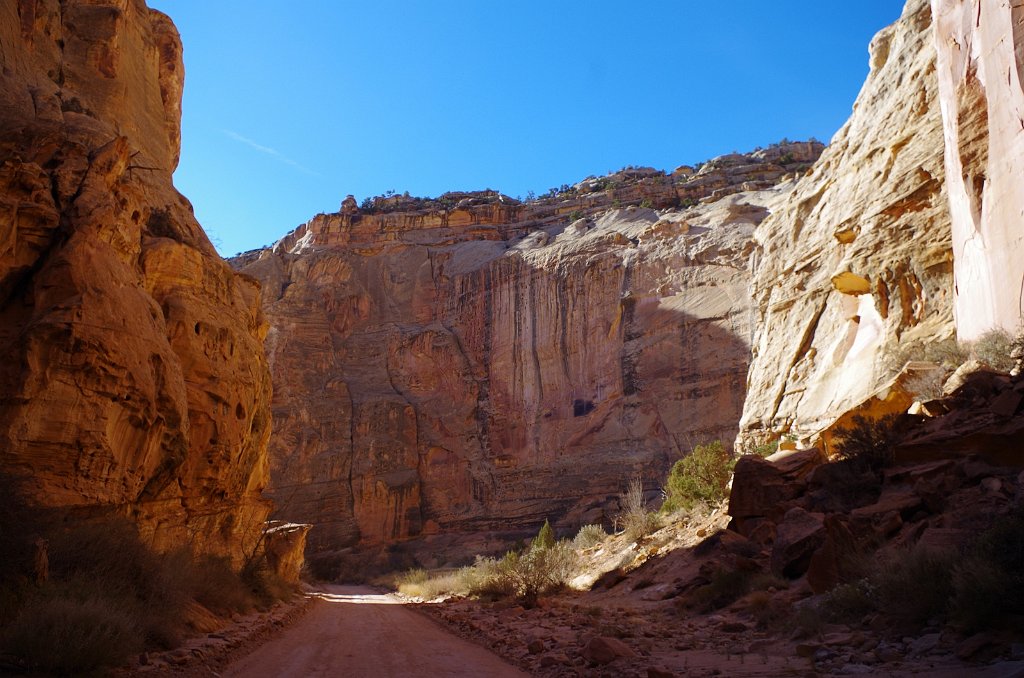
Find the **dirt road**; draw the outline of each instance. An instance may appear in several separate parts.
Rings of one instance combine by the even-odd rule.
[[[261,646],[251,654],[228,666],[221,675],[227,678],[292,677],[343,676],[347,678],[368,677],[378,678],[420,676],[434,678],[462,676],[505,678],[520,678],[526,675],[483,648],[451,634],[430,619],[404,607],[397,598],[356,586],[327,586],[314,607],[297,622],[273,640]]]

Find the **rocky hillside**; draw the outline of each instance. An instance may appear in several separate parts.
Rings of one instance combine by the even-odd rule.
[[[259,305],[259,284],[234,272],[219,258],[193,216],[189,202],[172,188],[171,173],[177,164],[183,72],[179,36],[169,19],[140,0],[13,0],[0,5],[0,272],[0,473],[31,479],[23,485],[35,504],[81,515],[112,511],[132,517],[157,547],[190,543],[198,550],[240,556],[244,543],[256,537],[269,508],[259,495],[267,479],[270,381],[261,343],[267,328]]]
[[[245,254],[232,263],[264,284],[264,309],[272,325],[266,345],[274,380],[272,460],[273,495],[282,518],[300,517],[317,525],[309,537],[315,548],[379,544],[405,538],[457,533],[479,535],[535,527],[547,517],[569,523],[610,521],[617,510],[617,497],[631,477],[641,475],[653,492],[671,463],[703,439],[733,439],[742,404],[751,337],[748,264],[754,248],[753,230],[797,185],[794,173],[806,169],[823,148],[817,143],[786,144],[749,154],[719,157],[697,168],[683,166],[670,175],[641,167],[583,181],[524,204],[493,191],[445,195],[432,200],[390,195],[358,204],[350,195],[338,213],[318,216],[269,249]]]

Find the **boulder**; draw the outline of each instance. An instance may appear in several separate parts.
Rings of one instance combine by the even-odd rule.
[[[734,471],[733,483],[730,493],[728,511],[729,515],[737,519],[743,519],[769,517],[780,512],[780,505],[799,496],[802,491],[802,484],[792,480],[778,467],[770,461],[754,456],[744,456],[737,461]]]
[[[588,661],[594,664],[608,664],[620,658],[636,658],[636,654],[630,647],[620,640],[612,637],[596,636],[588,641],[581,650],[581,655]]]
[[[825,537],[824,542],[811,556],[806,574],[808,584],[816,594],[821,594],[831,589],[843,580],[849,556],[857,551],[856,539],[843,517],[834,514],[824,517]]]
[[[778,576],[793,578],[799,577],[806,572],[814,552],[824,544],[826,537],[824,515],[820,513],[812,513],[795,506],[786,513],[782,522],[778,525],[776,537],[772,550],[770,563],[772,572]]]
[[[312,525],[288,523],[283,521],[269,521],[264,529],[262,548],[271,570],[284,581],[290,583],[298,583],[300,574],[304,564],[304,554],[306,543],[306,536]]]

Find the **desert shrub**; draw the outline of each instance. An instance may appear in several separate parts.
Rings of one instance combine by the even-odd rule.
[[[918,360],[934,363],[946,369],[946,373],[952,372],[970,358],[968,346],[960,343],[952,336],[938,341],[928,342],[916,341],[901,345],[886,355],[886,365],[892,373],[899,373],[908,362]]]
[[[789,586],[785,581],[766,573],[745,569],[721,568],[714,571],[711,575],[709,583],[694,590],[684,599],[685,605],[702,613],[710,612],[728,606],[751,592],[766,591],[771,588],[781,589]]]
[[[284,580],[268,566],[264,559],[260,558],[246,562],[239,574],[240,581],[246,586],[256,602],[257,607],[266,608],[278,601],[290,599],[296,593],[296,588]]]
[[[228,614],[236,612],[248,612],[254,607],[254,601],[252,592],[233,569],[229,559],[222,557],[206,556],[200,558],[189,566],[188,589],[195,601],[217,614]]]
[[[943,389],[945,382],[948,377],[948,372],[940,370],[931,370],[918,373],[906,379],[904,386],[908,392],[918,400],[924,401],[937,399],[943,397]]]
[[[863,617],[877,608],[876,590],[871,581],[865,578],[856,581],[838,585],[824,595],[821,605],[821,610],[827,621],[848,624],[860,621]]]
[[[790,619],[793,613],[792,606],[788,603],[779,599],[767,591],[753,591],[748,598],[747,609],[756,622],[758,627],[762,629],[778,627]]]
[[[779,447],[779,440],[774,440],[753,447],[752,453],[760,457],[765,458],[777,452]]]
[[[841,458],[852,462],[853,466],[878,472],[891,464],[894,457],[894,450],[901,437],[898,429],[899,415],[887,415],[877,419],[868,418],[861,415],[854,415],[851,428],[841,428],[836,431],[838,453]]]
[[[578,549],[583,549],[592,547],[601,542],[607,537],[607,534],[602,526],[598,524],[583,525],[573,540],[573,546]]]
[[[969,343],[970,352],[973,357],[992,368],[999,371],[1008,372],[1015,366],[1015,361],[1011,355],[1015,339],[1011,334],[999,328],[987,331],[974,341]]]
[[[527,605],[534,605],[540,596],[565,586],[575,573],[578,562],[578,556],[570,541],[564,540],[556,542],[547,538],[543,527],[527,549],[521,551],[509,551],[502,559],[478,558],[472,570],[461,574],[471,594],[495,597],[514,596]],[[549,533],[551,527],[545,523]]]
[[[510,551],[497,565],[487,586],[490,591],[509,592],[527,605],[533,605],[541,595],[557,590],[567,584],[574,572],[578,557],[568,541],[564,541],[547,548],[532,547],[521,553]]]
[[[471,567],[455,570],[445,570],[437,572],[429,573],[422,569],[413,569],[396,578],[397,588],[401,594],[426,600],[432,600],[442,596],[455,595],[467,595],[471,589],[472,578]]]
[[[689,509],[700,503],[715,504],[725,499],[727,488],[735,462],[719,440],[707,444],[696,446],[688,456],[676,462],[672,467],[666,482],[665,492],[666,498],[662,506],[662,511],[667,512],[683,508]]]
[[[644,490],[641,478],[637,477],[631,480],[627,489],[620,497],[621,511],[618,518],[622,525],[626,537],[631,540],[639,540],[658,529],[659,522],[656,514],[647,510],[644,494]]]
[[[82,523],[50,534],[49,581],[18,601],[17,618],[3,638],[5,649],[35,667],[62,672],[80,672],[124,658],[124,653],[144,647],[166,649],[179,645],[185,632],[184,611],[191,599],[223,615],[251,609],[256,601],[266,602],[286,596],[284,585],[268,573],[260,572],[259,588],[234,571],[227,559],[194,556],[186,548],[158,555],[142,542],[133,524],[123,518]],[[87,648],[79,647],[78,638],[91,645]],[[54,659],[39,659],[48,654]]]
[[[133,524],[125,519],[109,519],[84,524],[53,534],[50,540],[49,560],[52,582],[50,587],[54,594],[83,603],[90,601],[118,607],[133,616],[137,629],[149,645],[165,649],[179,645],[184,631],[182,619],[184,606],[190,595],[188,588],[190,561],[186,552],[162,555],[156,554],[142,542]]]
[[[876,592],[879,608],[890,615],[911,622],[924,623],[930,619],[944,614],[953,592],[952,570],[956,559],[954,554],[931,550],[918,545],[896,555],[882,564],[879,570],[871,579],[871,584]]]
[[[969,555],[955,566],[952,573],[953,594],[950,615],[955,621],[973,631],[985,628],[999,628],[1008,614],[1024,614],[1024,509],[1018,509],[1014,514],[999,521],[979,537]]]
[[[142,637],[135,617],[123,607],[107,599],[94,599],[54,598],[38,598],[25,606],[9,629],[4,640],[5,649],[23,659],[32,669],[64,674],[78,674],[118,663],[128,655],[142,648]]]

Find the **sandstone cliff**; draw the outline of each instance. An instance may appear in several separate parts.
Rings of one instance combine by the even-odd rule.
[[[1021,73],[1024,66],[1024,5],[989,0],[932,0],[939,94],[944,118],[946,178],[951,216],[956,290],[957,332],[962,339],[973,339],[995,327],[1018,333],[1024,314],[1024,196],[1020,184],[1024,171],[1024,92]]]
[[[11,0],[0,5],[0,326],[0,471],[25,478],[25,489],[44,507],[87,513],[114,511],[133,516],[157,547],[190,543],[200,550],[240,556],[244,541],[255,539],[268,509],[259,495],[267,476],[270,381],[261,343],[266,327],[258,302],[258,284],[235,273],[220,260],[193,216],[190,204],[171,185],[179,151],[179,119],[183,75],[180,40],[170,20],[138,0]]]
[[[274,380],[271,488],[282,518],[314,522],[309,544],[316,549],[457,532],[478,534],[535,527],[547,517],[568,524],[612,520],[618,496],[632,476],[642,475],[653,492],[671,463],[703,439],[733,438],[743,398],[751,329],[747,271],[754,227],[793,188],[793,180],[776,185],[791,169],[805,167],[819,155],[822,145],[805,143],[716,159],[700,168],[680,168],[672,177],[647,169],[629,169],[608,177],[590,179],[526,205],[491,191],[426,200],[397,196],[365,202],[363,210],[349,197],[340,213],[318,216],[268,250],[249,253],[234,263],[263,283],[265,309],[272,326],[266,343]],[[687,209],[657,211],[636,205],[686,205]]]
[[[753,354],[741,427],[749,438],[791,430],[801,436],[813,433],[868,397],[893,374],[892,356],[898,348],[920,340],[933,340],[953,335],[952,251],[943,159],[943,132],[931,30],[931,13],[927,0],[909,0],[899,21],[877,34],[870,47],[871,71],[854,106],[853,114],[783,209],[768,217],[756,231],[758,246],[753,283],[755,311]]]

